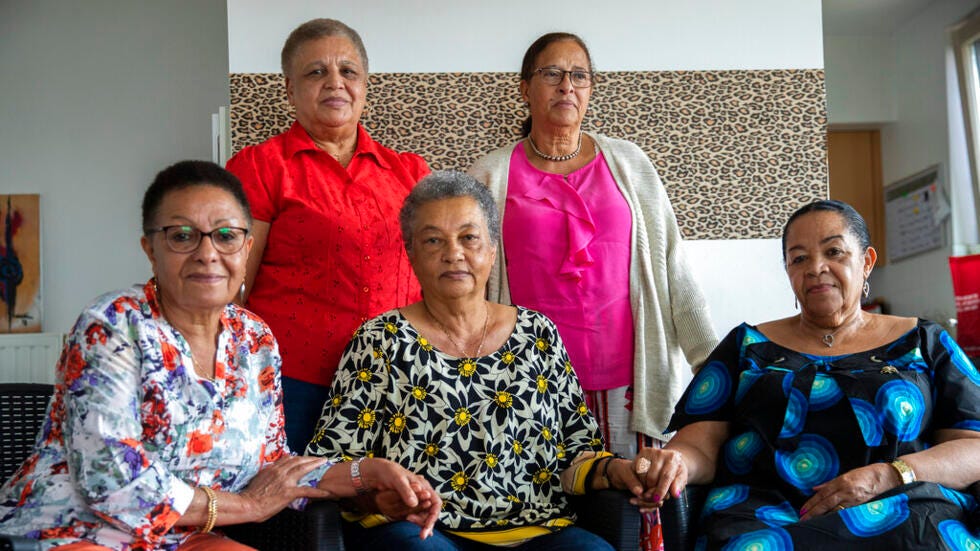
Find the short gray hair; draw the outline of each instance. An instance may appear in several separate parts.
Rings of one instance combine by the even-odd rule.
[[[288,76],[289,69],[297,51],[305,43],[325,37],[338,37],[348,38],[360,56],[365,73],[368,72],[368,57],[362,39],[356,31],[338,20],[323,18],[318,18],[305,22],[292,31],[286,40],[281,52],[281,67],[284,75]]]
[[[457,171],[435,171],[419,181],[406,198],[400,212],[399,219],[406,250],[410,252],[412,245],[412,233],[418,209],[426,204],[445,199],[461,197],[470,197],[475,201],[484,215],[492,245],[499,245],[501,235],[499,211],[491,193],[485,185],[466,173]]]

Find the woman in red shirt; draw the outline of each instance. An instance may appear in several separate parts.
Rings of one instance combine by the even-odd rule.
[[[369,59],[357,31],[334,19],[315,19],[298,26],[286,40],[281,57],[288,99],[296,111],[296,120],[289,130],[260,144],[243,149],[228,162],[227,169],[240,178],[253,208],[255,245],[250,256],[244,289],[245,305],[266,320],[280,344],[287,439],[291,449],[303,450],[307,445],[345,345],[361,322],[392,308],[420,300],[420,290],[402,246],[397,214],[402,202],[416,182],[430,171],[419,155],[395,152],[373,141],[358,121],[365,105]]]

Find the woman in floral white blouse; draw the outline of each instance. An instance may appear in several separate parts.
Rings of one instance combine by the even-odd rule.
[[[487,278],[499,243],[499,214],[487,188],[464,173],[436,172],[419,181],[401,209],[401,225],[410,261],[423,290],[423,300],[365,322],[348,345],[308,452],[336,461],[384,456],[427,478],[445,502],[434,538],[420,543],[416,526],[374,514],[390,493],[358,501],[359,522],[345,525],[345,543],[354,549],[480,549],[500,545],[531,549],[610,549],[605,540],[574,525],[565,496],[611,487],[643,493],[632,461],[613,457],[607,452],[554,324],[540,313],[485,300]],[[648,507],[636,497],[633,503]]]
[[[214,164],[187,160],[161,171],[144,196],[142,245],[155,275],[147,284],[105,295],[90,303],[76,322],[57,367],[57,385],[34,452],[0,491],[0,532],[41,539],[44,548],[73,550],[243,550],[249,548],[210,531],[217,526],[266,519],[292,503],[299,507],[307,498],[351,497],[359,490],[391,490],[414,511],[409,520],[420,523],[422,536],[429,534],[441,502],[424,480],[391,462],[378,459],[362,464],[358,473],[318,458],[293,456],[285,445],[277,345],[267,326],[253,314],[230,303],[240,289],[252,240],[250,210],[237,178]]]

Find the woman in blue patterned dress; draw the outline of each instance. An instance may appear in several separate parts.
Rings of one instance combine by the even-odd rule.
[[[290,504],[300,505],[305,499],[352,496],[360,489],[392,490],[416,509],[409,519],[420,523],[422,536],[430,531],[441,503],[424,479],[387,460],[375,459],[361,465],[360,474],[317,458],[292,456],[285,443],[277,345],[267,326],[257,316],[231,303],[244,281],[246,258],[252,245],[250,209],[237,179],[225,170],[208,162],[184,161],[161,171],[144,196],[142,245],[155,275],[148,283],[99,297],[82,312],[68,339],[57,368],[57,385],[34,452],[0,491],[0,532],[42,540],[42,547],[76,551],[113,550],[237,551],[251,549],[210,531],[216,526],[264,520]]]
[[[423,290],[423,300],[365,322],[348,345],[308,451],[335,461],[384,456],[427,478],[445,502],[433,539],[419,541],[418,527],[374,514],[378,500],[360,500],[358,522],[347,523],[345,540],[355,549],[491,549],[502,545],[526,549],[610,549],[603,539],[576,526],[565,496],[610,487],[628,489],[637,496],[643,492],[632,462],[603,452],[603,442],[553,322],[538,312],[486,301],[486,283],[500,239],[499,214],[488,188],[464,173],[436,172],[421,180],[407,198],[401,212],[401,225],[408,255]],[[653,506],[633,498],[636,505]]]
[[[980,374],[947,332],[929,320],[869,314],[859,306],[876,259],[864,220],[850,206],[836,201],[817,201],[792,214],[783,231],[784,265],[801,310],[799,315],[754,326],[742,324],[727,335],[695,377],[676,408],[670,429],[679,431],[664,450],[642,451],[649,500],[678,495],[687,483],[712,484],[700,522],[699,546],[711,549],[944,549],[976,549],[978,542],[970,529],[978,502],[965,490],[980,477]]]

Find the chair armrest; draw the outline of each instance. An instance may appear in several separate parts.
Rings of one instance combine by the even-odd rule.
[[[578,518],[578,526],[602,537],[618,550],[637,550],[640,544],[641,516],[637,507],[629,503],[630,495],[626,491],[612,490],[601,490],[584,495],[568,496],[570,503]]]
[[[342,526],[338,502],[327,500],[312,501],[303,511],[285,509],[265,522],[259,523],[249,523],[227,526],[222,529],[232,539],[261,551],[285,549],[300,551],[343,551]]]
[[[17,536],[4,535],[0,534],[0,551],[41,551],[40,543],[36,540],[28,538]]]
[[[660,510],[660,516],[664,545],[664,551],[688,551],[693,549],[697,536],[697,528],[702,509],[710,487],[706,485],[688,485],[678,498],[673,498],[666,500]]]

